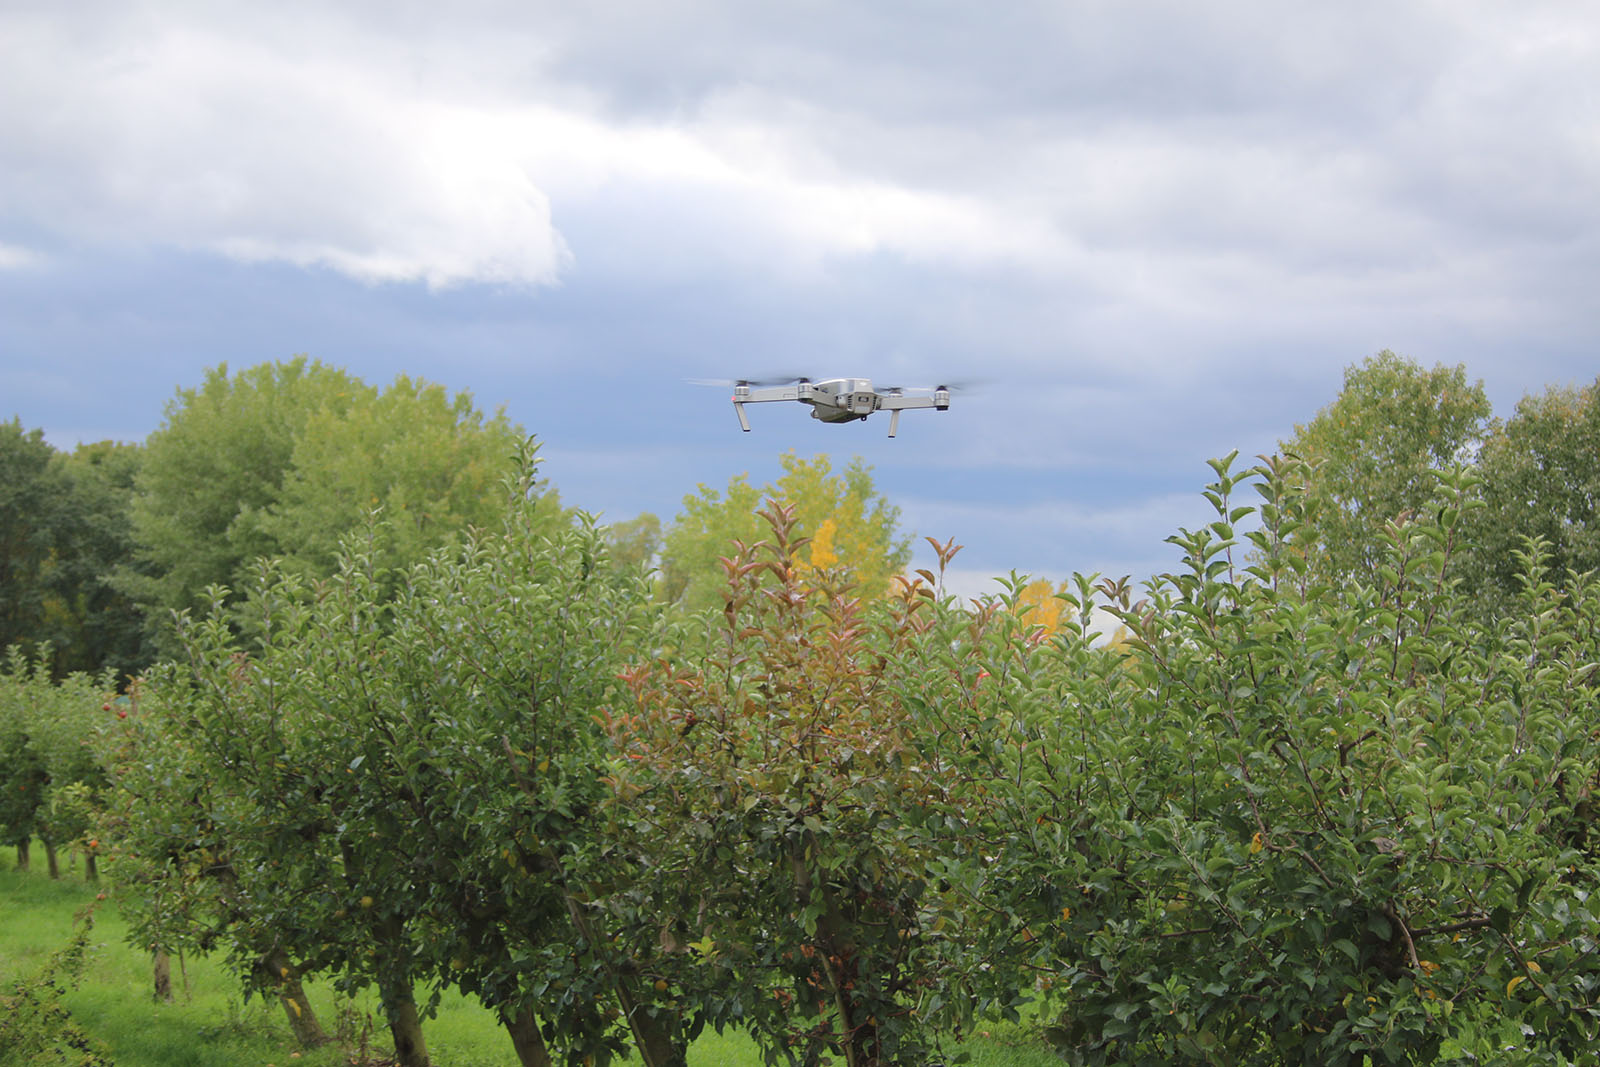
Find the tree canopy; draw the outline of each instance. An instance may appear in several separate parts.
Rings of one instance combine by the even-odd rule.
[[[263,526],[292,565],[312,574],[330,573],[342,537],[371,509],[383,513],[386,548],[381,564],[393,565],[421,558],[427,550],[464,533],[469,527],[497,525],[503,509],[502,483],[512,469],[511,461],[525,435],[500,412],[486,418],[466,393],[449,394],[443,386],[401,375],[384,391],[361,386],[348,406],[322,407],[310,413],[294,444],[289,467]],[[556,498],[546,491],[547,506],[556,506]]]
[[[726,585],[726,573],[719,560],[736,554],[735,542],[752,545],[765,536],[765,522],[757,515],[764,500],[771,499],[794,509],[794,539],[810,539],[799,555],[802,566],[836,570],[853,581],[859,594],[872,598],[887,593],[892,578],[903,572],[911,556],[911,537],[899,533],[899,510],[875,488],[869,467],[857,456],[844,471],[835,473],[830,458],[823,453],[806,460],[791,451],[781,457],[784,473],[772,484],[756,489],[745,474],[731,479],[724,494],[703,484],[684,499],[684,508],[664,535],[662,549],[662,591],[667,600],[693,610],[721,605]]]
[[[59,474],[51,465],[53,451],[40,430],[24,431],[18,418],[0,425],[0,591],[0,648],[37,639],[43,628],[46,592],[45,571],[52,553],[57,503],[65,489]]]
[[[226,362],[208,370],[200,387],[181,388],[168,404],[164,423],[146,439],[146,461],[138,479],[132,512],[142,573],[124,572],[123,586],[150,609],[180,610],[191,606],[208,585],[236,583],[243,565],[261,556],[275,554],[281,545],[267,525],[291,469],[295,447],[308,420],[318,411],[342,412],[365,387],[348,372],[300,357],[287,362],[261,364],[230,375]]]
[[[142,458],[142,447],[108,441],[84,445],[67,454],[54,449],[39,430],[24,431],[18,419],[0,425],[0,617],[0,650],[15,645],[43,654],[47,648],[50,672],[58,679],[75,670],[96,673],[108,666],[127,676],[150,661],[143,639],[142,614],[111,583],[111,574],[128,559],[133,546],[129,511],[133,482]]]
[[[1396,517],[1419,508],[1435,495],[1434,472],[1472,459],[1487,427],[1491,409],[1481,382],[1469,382],[1464,365],[1437,365],[1429,371],[1410,360],[1386,350],[1346,370],[1342,391],[1308,423],[1300,424],[1279,448],[1306,461],[1310,521],[1321,534],[1319,555],[1330,577],[1370,579],[1382,549],[1382,529]]]
[[[495,525],[504,506],[496,486],[511,474],[524,432],[501,413],[486,417],[465,393],[450,394],[441,386],[401,375],[387,390],[370,386],[343,370],[301,357],[285,362],[262,364],[230,375],[226,363],[207,371],[202,385],[177,391],[162,427],[150,436],[132,510],[139,565],[123,570],[120,585],[153,612],[194,608],[202,591],[213,584],[241,587],[249,564],[261,557],[283,558],[290,568],[311,578],[331,575],[340,537],[361,525],[371,511],[386,515],[379,561],[388,567],[418,559],[429,549],[458,538],[469,527]],[[559,514],[558,498],[548,493],[547,514]]]
[[[1542,394],[1525,396],[1511,418],[1492,427],[1483,446],[1479,465],[1484,506],[1472,514],[1469,526],[1473,555],[1469,580],[1502,604],[1517,595],[1521,582],[1518,553],[1532,537],[1544,543],[1552,581],[1564,587],[1572,573],[1600,569],[1600,398],[1600,379],[1584,387],[1552,387]]]

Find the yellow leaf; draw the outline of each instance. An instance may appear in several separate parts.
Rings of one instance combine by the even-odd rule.
[[[1258,831],[1253,836],[1249,848],[1250,854],[1258,854],[1264,849],[1264,839],[1262,834]]]
[[[1507,983],[1506,990],[1506,995],[1511,995],[1517,986],[1527,980],[1525,976],[1518,976],[1513,978]]]
[[[818,527],[812,538],[810,554],[810,565],[818,571],[835,566],[839,560],[839,556],[834,546],[838,523],[831,517],[824,520]]]
[[[1530,960],[1526,962],[1526,969],[1533,973],[1542,973],[1542,970],[1539,964],[1535,961]]]

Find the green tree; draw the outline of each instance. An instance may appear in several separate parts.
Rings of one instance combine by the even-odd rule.
[[[267,522],[293,467],[294,450],[310,418],[319,411],[341,412],[363,399],[370,403],[374,391],[344,371],[299,356],[289,362],[261,364],[231,375],[225,363],[207,371],[199,388],[181,388],[167,406],[165,422],[147,438],[145,462],[138,475],[132,513],[140,566],[123,571],[118,584],[156,615],[195,607],[205,587],[237,583],[250,560],[276,553],[281,546]]]
[[[636,569],[655,567],[662,550],[662,525],[659,517],[652,513],[645,512],[630,520],[610,524],[605,527],[605,535],[613,562],[620,566]]]
[[[1572,573],[1600,570],[1600,385],[1599,381],[1586,387],[1549,388],[1544,394],[1525,396],[1510,419],[1493,427],[1483,445],[1479,468],[1485,507],[1469,516],[1470,582],[1501,608],[1515,603],[1522,584],[1520,551],[1530,539],[1538,539],[1545,548],[1551,581],[1565,587]]]
[[[90,842],[90,817],[106,778],[90,742],[112,713],[110,680],[75,673],[57,683],[51,678],[47,645],[34,658],[25,657],[13,646],[0,670],[0,829],[4,842],[18,847],[19,866],[27,866],[29,841],[36,836],[44,845],[50,877],[60,877],[59,849],[68,846],[82,848],[91,859],[87,874],[93,879],[96,845]]]
[[[54,450],[43,438],[42,430],[24,431],[18,418],[0,425],[0,651],[18,643],[31,647],[44,639],[49,588],[48,573],[56,554],[60,503],[68,490],[62,472],[52,464]]]
[[[49,780],[42,753],[31,744],[33,724],[29,696],[36,683],[36,667],[23,657],[19,646],[12,646],[8,653],[5,671],[0,677],[0,843],[16,847],[17,867],[26,871],[30,865],[32,840],[38,830],[47,799]]]
[[[30,650],[50,648],[52,674],[59,679],[78,670],[95,674],[108,667],[127,677],[149,662],[150,654],[143,639],[143,615],[136,605],[112,586],[112,575],[131,561],[133,550],[130,513],[132,485],[142,457],[140,446],[101,442],[61,454],[44,441],[41,431],[23,431],[17,419],[0,425],[0,649],[15,644]]]
[[[321,407],[309,415],[297,435],[281,488],[262,525],[288,564],[316,577],[330,573],[341,539],[372,509],[382,513],[385,543],[378,564],[386,568],[419,560],[430,550],[460,537],[471,526],[488,527],[498,524],[504,505],[500,489],[525,435],[500,412],[486,419],[467,393],[449,394],[442,386],[401,376],[382,392],[361,389],[346,407]],[[546,488],[541,494],[541,513],[553,523],[560,515],[559,498]]]
[[[662,551],[662,592],[668,601],[696,610],[722,605],[726,579],[719,560],[736,553],[735,542],[750,545],[763,538],[766,529],[757,512],[763,500],[774,499],[795,511],[795,537],[812,539],[812,551],[820,553],[818,559],[802,558],[802,562],[838,570],[855,582],[859,595],[878,598],[889,592],[892,579],[903,571],[911,557],[910,537],[898,531],[899,510],[874,488],[870,469],[858,458],[836,475],[828,455],[819,455],[807,460],[790,451],[781,458],[784,472],[771,486],[753,488],[745,474],[731,478],[725,494],[704,485],[684,499],[684,508],[664,536]]]
[[[797,509],[774,501],[759,513],[770,535],[740,549],[724,566],[726,610],[701,644],[679,645],[669,659],[639,664],[625,675],[631,700],[608,721],[619,751],[612,777],[617,821],[641,835],[636,843],[661,885],[652,917],[666,952],[651,960],[652,974],[719,1027],[732,1023],[750,1028],[770,1063],[818,1064],[834,1053],[852,1067],[927,1063],[945,1005],[964,1004],[951,913],[938,882],[951,850],[971,845],[928,824],[928,812],[948,787],[939,750],[956,736],[927,731],[892,682],[932,664],[909,657],[920,594],[902,585],[902,596],[863,602],[845,568],[829,566],[798,535]]]
[[[1285,454],[1296,455],[1308,464],[1305,475],[1311,494],[1307,519],[1320,534],[1315,551],[1325,578],[1372,581],[1377,560],[1383,555],[1382,532],[1388,523],[1431,502],[1436,483],[1432,473],[1471,458],[1484,433],[1491,410],[1481,382],[1468,382],[1464,366],[1436,365],[1431,371],[1387,350],[1347,369],[1341,394],[1279,446]]]
[[[593,523],[549,525],[525,447],[502,532],[478,530],[392,576],[379,565],[379,522],[347,539],[332,577],[314,583],[266,561],[243,608],[256,639],[247,651],[220,589],[213,589],[211,610],[181,627],[186,663],[156,672],[139,714],[126,721],[118,811],[141,887],[139,936],[168,947],[221,937],[246,987],[279,991],[302,974],[328,972],[342,988],[376,985],[401,1063],[418,1067],[428,1062],[418,988],[455,986],[479,998],[504,1020],[523,1063],[547,1065],[551,1046],[574,1063],[621,1049],[629,1030],[651,1067],[681,1061],[681,1044],[653,1021],[671,1015],[654,1007],[604,929],[608,919],[588,885],[595,870],[614,880],[619,861],[594,841],[594,809],[604,768],[597,714],[627,654],[645,604],[641,575],[611,565]]]
[[[97,675],[108,668],[125,680],[152,662],[153,650],[148,640],[144,612],[114,582],[115,573],[131,564],[136,552],[131,514],[134,486],[144,453],[141,445],[104,441],[78,446],[72,453],[58,453],[52,462],[61,470],[68,490],[60,503],[63,511],[56,557],[47,579],[50,592],[45,633],[52,646],[56,678],[79,671]]]
[[[1600,768],[1600,738],[1581,724],[1596,699],[1600,583],[1562,593],[1547,581],[1537,555],[1523,554],[1529,580],[1516,613],[1484,624],[1451,576],[1472,491],[1469,472],[1441,472],[1434,510],[1387,526],[1372,584],[1305,582],[1306,497],[1297,464],[1277,460],[1245,473],[1232,472],[1231,459],[1215,461],[1214,521],[1171,539],[1186,553],[1183,570],[1153,582],[1139,601],[1123,586],[1102,591],[1133,636],[1119,654],[1089,649],[1075,632],[1027,654],[1008,641],[977,695],[984,713],[971,722],[974,779],[997,751],[1006,774],[990,774],[1008,844],[960,875],[1000,936],[1008,922],[1017,933],[1001,967],[1029,970],[1062,1010],[1048,1035],[1074,1063],[1289,1063],[1582,1062],[1598,1036],[1591,1009],[1600,963],[1590,948],[1597,870],[1590,790]],[[1252,481],[1264,498],[1258,508],[1234,503],[1234,492]],[[954,701],[961,694],[924,685],[925,698]]]
[[[273,556],[307,578],[331,575],[340,538],[376,510],[385,516],[376,563],[383,567],[416,561],[429,550],[458,538],[470,526],[496,523],[501,505],[497,486],[513,469],[522,431],[500,414],[486,418],[463,392],[451,396],[440,386],[401,376],[385,391],[369,386],[342,370],[300,357],[285,363],[262,364],[230,376],[226,364],[208,371],[201,387],[181,390],[168,407],[165,424],[149,437],[132,510],[139,551],[138,566],[123,570],[118,585],[160,617],[199,605],[202,590],[213,584],[241,590],[253,560]],[[559,499],[546,491],[540,503],[552,523],[561,521]]]

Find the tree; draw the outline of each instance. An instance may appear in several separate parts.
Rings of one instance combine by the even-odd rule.
[[[124,841],[141,879],[139,933],[153,944],[203,946],[201,930],[223,940],[246,987],[287,993],[286,982],[321,970],[344,988],[376,985],[401,1064],[422,1067],[428,1062],[418,987],[456,987],[477,997],[503,1020],[524,1063],[548,1065],[551,1045],[571,1063],[616,1052],[630,1031],[648,1067],[681,1061],[681,1038],[621,957],[590,881],[617,879],[618,859],[595,842],[595,808],[605,764],[597,718],[647,606],[641,574],[610,565],[593,522],[550,526],[526,444],[499,531],[476,530],[392,575],[380,564],[381,522],[346,538],[331,577],[313,582],[268,560],[259,564],[255,589],[242,605],[253,641],[246,647],[221,589],[212,588],[210,610],[180,626],[185,662],[156,672],[140,713],[125,723],[119,780]]]
[[[331,575],[340,536],[360,527],[373,509],[385,514],[377,564],[385,568],[415,561],[429,550],[458,538],[470,525],[494,523],[500,505],[496,487],[512,473],[523,432],[500,413],[486,419],[467,395],[403,376],[381,392],[339,369],[300,357],[285,363],[262,364],[230,376],[226,363],[209,371],[199,389],[180,389],[161,428],[150,436],[132,510],[141,566],[124,570],[118,584],[159,616],[198,606],[202,590],[213,584],[243,590],[249,566],[260,557],[281,557],[289,568],[311,578]],[[542,504],[551,522],[561,521],[558,497],[547,492]]]
[[[1551,581],[1564,588],[1573,574],[1600,569],[1600,408],[1600,380],[1581,388],[1549,388],[1544,394],[1524,396],[1512,418],[1493,427],[1483,445],[1479,466],[1485,507],[1469,515],[1468,532],[1472,549],[1468,580],[1500,606],[1515,602],[1522,584],[1520,552],[1532,538],[1540,540],[1546,553]]]
[[[1054,583],[1046,579],[1036,579],[1028,582],[1020,588],[1010,606],[1012,611],[1021,619],[1028,630],[1037,640],[1056,634],[1061,624],[1064,610],[1067,605],[1069,586],[1066,582]]]
[[[1279,446],[1283,452],[1306,460],[1305,476],[1311,493],[1308,520],[1320,534],[1315,551],[1325,578],[1372,580],[1377,559],[1383,554],[1382,533],[1388,523],[1429,503],[1436,487],[1433,472],[1470,460],[1485,431],[1490,408],[1481,382],[1468,382],[1464,365],[1424,370],[1414,362],[1386,350],[1345,371],[1344,385],[1338,397]]]
[[[16,644],[29,651],[50,647],[50,671],[59,680],[78,670],[96,675],[108,667],[127,677],[149,662],[150,653],[143,640],[143,617],[138,607],[112,586],[112,574],[130,562],[133,549],[129,511],[133,481],[142,457],[141,447],[104,441],[61,454],[49,445],[38,430],[24,432],[16,419],[0,425],[0,650]]]
[[[132,510],[140,567],[123,571],[118,584],[156,615],[195,607],[206,586],[236,584],[250,560],[276,553],[281,546],[267,523],[293,465],[294,450],[307,423],[319,410],[338,414],[363,398],[370,404],[374,391],[344,371],[299,356],[286,363],[266,363],[230,375],[226,362],[208,370],[198,388],[181,388],[167,407],[165,423],[148,437]]]
[[[758,516],[771,530],[767,539],[740,547],[723,565],[726,607],[714,632],[667,659],[638,664],[624,675],[631,699],[607,720],[619,754],[612,777],[617,820],[642,834],[637,843],[662,885],[652,917],[667,955],[651,961],[656,975],[719,1027],[734,1022],[750,1028],[771,1063],[817,1064],[833,1049],[852,1067],[926,1063],[939,1003],[922,1003],[931,988],[944,998],[953,968],[936,874],[946,853],[930,847],[936,835],[921,832],[929,799],[945,788],[938,761],[919,745],[918,723],[888,681],[898,675],[912,628],[904,611],[859,599],[847,571],[798,537],[798,507],[773,501]],[[896,599],[902,609],[919,601],[915,595]]]
[[[34,687],[36,667],[23,657],[17,645],[8,652],[5,672],[0,677],[0,844],[15,846],[18,868],[25,870],[30,866],[31,842],[38,831],[48,792],[49,778],[42,753],[31,744],[33,722],[28,691]]]
[[[342,537],[360,524],[365,513],[374,509],[384,516],[381,532],[385,542],[377,565],[387,569],[420,559],[431,549],[460,538],[469,528],[495,526],[503,513],[501,486],[526,435],[500,412],[486,419],[466,392],[451,395],[441,386],[401,375],[382,392],[361,389],[347,406],[320,408],[310,414],[296,438],[283,484],[262,525],[288,564],[314,577],[330,573]],[[541,513],[552,523],[560,518],[559,498],[547,489],[541,493]]]
[[[1600,968],[1590,943],[1597,869],[1591,789],[1600,769],[1600,738],[1582,724],[1600,693],[1595,661],[1600,582],[1557,591],[1535,553],[1522,558],[1528,579],[1516,612],[1484,623],[1451,576],[1461,547],[1461,516],[1472,507],[1471,479],[1457,470],[1439,475],[1438,507],[1386,527],[1372,583],[1301,582],[1308,567],[1305,476],[1288,460],[1234,473],[1231,458],[1214,461],[1214,521],[1171,538],[1186,553],[1183,570],[1152,582],[1136,602],[1126,586],[1101,589],[1133,636],[1121,653],[1092,650],[1074,636],[1010,656],[981,689],[971,751],[1008,753],[991,791],[1009,812],[1006,845],[957,877],[990,897],[988,913],[1022,931],[996,968],[1029,968],[1062,1011],[1046,1035],[1076,1062],[1099,1064],[1581,1062],[1598,1037],[1592,1009]],[[1252,481],[1264,498],[1258,508],[1234,503],[1234,492]],[[959,691],[928,686],[928,699],[956,701]],[[1235,558],[1248,542],[1253,563]]]
[[[726,578],[718,560],[737,551],[734,543],[753,544],[764,536],[763,522],[756,515],[762,500],[770,498],[794,509],[794,537],[810,539],[816,559],[801,559],[812,566],[838,569],[855,583],[859,595],[872,598],[887,594],[892,579],[903,571],[911,556],[910,537],[898,534],[899,510],[874,488],[870,469],[858,458],[836,476],[826,454],[803,460],[791,451],[780,458],[785,472],[772,484],[757,490],[744,474],[731,479],[725,495],[704,485],[684,499],[684,509],[664,535],[662,553],[663,593],[666,599],[694,610],[721,606]]]
[[[25,657],[13,646],[0,669],[0,832],[3,842],[17,846],[19,866],[27,867],[30,838],[38,837],[45,848],[49,876],[60,877],[59,849],[66,846],[82,848],[90,859],[86,873],[92,879],[96,874],[91,818],[106,777],[90,743],[101,726],[111,717],[110,681],[76,673],[56,683],[49,672],[49,650],[47,645],[34,658]]]
[[[630,520],[610,524],[605,527],[605,535],[613,562],[619,566],[635,569],[654,568],[662,552],[662,525],[659,517],[652,513],[644,512]]]
[[[55,554],[60,503],[68,489],[61,471],[52,465],[54,450],[43,438],[42,430],[24,431],[18,418],[0,425],[0,651],[18,643],[31,646],[43,639],[48,592],[48,571]]]
[[[131,510],[135,484],[144,454],[143,446],[109,441],[78,445],[71,453],[58,453],[52,462],[62,471],[67,488],[55,563],[48,576],[50,601],[45,633],[53,648],[53,672],[58,679],[76,671],[96,674],[109,669],[125,680],[152,662],[154,651],[147,637],[145,616],[139,606],[115,585],[114,575],[133,561],[135,550]]]

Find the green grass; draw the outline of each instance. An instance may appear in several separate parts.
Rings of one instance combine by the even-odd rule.
[[[78,1025],[108,1048],[117,1067],[343,1067],[359,1052],[365,1030],[375,1056],[385,1053],[387,1033],[374,997],[340,998],[325,984],[308,984],[308,995],[326,1031],[339,1033],[340,1045],[299,1053],[276,1001],[244,1000],[220,961],[192,958],[173,965],[174,1003],[153,1002],[150,960],[125,942],[127,929],[112,899],[96,901],[99,888],[82,882],[81,871],[66,871],[60,881],[51,881],[40,868],[26,874],[12,869],[13,853],[8,849],[0,857],[0,985],[38,968],[71,937],[74,913],[95,904],[92,950],[83,979],[64,999]],[[460,995],[445,995],[436,1016],[423,1024],[430,1055],[436,1067],[513,1067],[517,1062],[508,1037],[491,1012]],[[1001,1025],[961,1045],[975,1067],[1051,1067],[1059,1063],[1026,1028]],[[743,1033],[705,1034],[690,1049],[689,1067],[759,1067],[761,1060],[755,1045]]]

